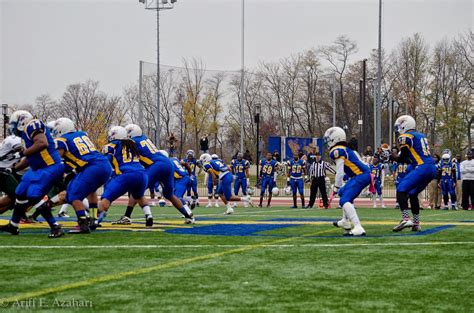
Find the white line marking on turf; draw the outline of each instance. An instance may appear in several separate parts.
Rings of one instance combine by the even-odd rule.
[[[250,245],[228,244],[218,244],[214,245],[210,244],[198,244],[196,245],[60,245],[56,246],[52,245],[47,245],[43,246],[39,245],[35,246],[19,245],[0,245],[0,249],[81,249],[148,249],[177,248],[189,248],[193,249],[198,248],[241,248],[254,246],[254,244]],[[311,247],[355,247],[359,246],[364,247],[369,246],[425,246],[448,245],[474,245],[474,241],[470,242],[417,242],[409,243],[411,242],[388,243],[352,243],[330,244],[258,244],[259,246],[272,248]]]

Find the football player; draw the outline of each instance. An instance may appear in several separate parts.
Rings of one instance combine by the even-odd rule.
[[[336,162],[336,172],[335,181],[331,198],[336,194],[340,196],[339,206],[342,207],[343,215],[342,219],[333,223],[333,226],[344,228],[344,236],[364,236],[367,234],[361,224],[353,203],[354,199],[371,183],[370,169],[353,150],[347,147],[345,131],[339,127],[331,127],[325,132],[324,141],[330,149],[329,156]],[[342,186],[345,174],[349,179],[346,184]],[[354,226],[351,230],[351,222]]]
[[[302,205],[303,209],[305,207],[304,188],[304,184],[303,175],[306,176],[306,165],[305,161],[300,158],[295,154],[293,159],[289,161],[287,166],[288,168],[287,172],[288,174],[287,181],[287,185],[291,187],[293,198],[293,206],[290,208],[297,208],[297,191],[299,192],[301,200]]]
[[[188,201],[184,199],[184,195],[189,187],[190,188],[192,183],[190,177],[192,173],[191,167],[189,166],[187,162],[180,160],[175,157],[170,158],[171,162],[172,160],[174,171],[174,183],[175,181],[174,190],[174,195],[184,203],[187,203]],[[161,153],[167,153],[163,150],[160,150]]]
[[[268,189],[268,198],[267,207],[269,208],[271,207],[272,191],[276,184],[275,179],[276,170],[280,167],[279,162],[273,158],[273,154],[271,152],[267,152],[265,160],[260,160],[259,163],[260,168],[259,173],[260,173],[259,178],[261,181],[261,187],[259,207],[262,207],[263,198],[267,189]]]
[[[16,200],[12,216],[10,221],[7,225],[0,227],[0,231],[8,232],[14,235],[18,235],[20,219],[25,213],[28,208],[41,201],[52,187],[54,183],[62,178],[64,171],[64,167],[60,156],[55,148],[55,144],[50,132],[40,120],[36,119],[27,111],[20,110],[13,113],[10,119],[10,126],[17,136],[21,136],[26,150],[22,150],[21,155],[27,157],[22,159],[17,167],[19,169],[26,168],[29,164],[30,168],[16,188]],[[50,208],[44,208],[40,213],[48,223],[51,230],[48,237],[53,238],[58,238],[64,235],[64,232],[53,216]]]
[[[416,131],[416,123],[414,118],[408,115],[402,115],[396,121],[394,127],[395,131],[398,136],[397,140],[400,148],[400,155],[393,156],[396,161],[412,163],[413,169],[398,184],[396,197],[402,213],[402,219],[400,223],[392,229],[396,232],[404,229],[411,226],[412,231],[421,231],[419,215],[420,211],[420,206],[418,194],[426,188],[430,181],[436,177],[436,166],[431,156],[428,141],[425,135]],[[410,200],[412,215],[413,213],[413,221],[410,220],[408,209],[408,200]]]
[[[449,210],[449,198],[451,198],[451,206],[452,210],[457,210],[457,198],[455,190],[456,190],[456,166],[452,163],[451,158],[448,153],[443,154],[439,165],[438,174],[438,184],[441,189],[443,196],[444,206],[444,210]]]
[[[86,208],[83,202],[84,198],[88,198],[90,214],[93,220],[97,219],[97,210],[98,202],[97,189],[107,182],[112,173],[112,168],[107,158],[98,151],[86,133],[82,131],[77,131],[73,121],[68,118],[60,118],[55,121],[53,131],[55,134],[58,152],[63,158],[65,163],[74,169],[77,174],[67,185],[66,194],[66,202],[72,206],[77,216],[79,228],[70,232],[72,233],[90,233],[89,222],[87,218]]]
[[[167,156],[159,152],[159,151],[150,139],[144,135],[142,130],[138,125],[130,124],[125,127],[128,137],[134,141],[139,152],[140,163],[146,168],[146,172],[148,176],[148,188],[153,188],[157,182],[161,184],[162,188],[162,196],[171,202],[176,209],[185,217],[185,223],[190,224],[194,223],[194,217],[189,207],[180,200],[173,194],[174,188],[174,169],[173,164]],[[133,208],[136,203],[134,199],[130,198],[126,211],[124,216],[130,218],[133,211]]]
[[[147,201],[144,196],[145,191],[148,187],[148,177],[143,166],[140,163],[140,153],[134,140],[128,138],[126,128],[119,126],[113,126],[108,132],[108,143],[103,149],[103,153],[106,155],[113,167],[114,174],[104,187],[104,191],[99,204],[99,208],[100,216],[98,222],[99,223],[104,219],[111,203],[128,191],[130,195],[130,199],[141,206],[144,212],[147,227],[153,226],[153,219],[150,208]]]
[[[374,157],[372,161],[372,164],[369,166],[374,179],[374,183],[375,191],[372,195],[373,201],[373,208],[377,208],[376,199],[378,195],[379,199],[382,208],[386,208],[385,207],[383,199],[383,191],[385,164],[380,162],[378,157]]]
[[[229,201],[240,201],[242,200],[247,203],[251,204],[251,200],[250,196],[240,197],[232,195],[232,186],[233,176],[229,170],[227,166],[222,160],[212,158],[209,154],[205,153],[200,156],[200,160],[202,164],[203,169],[209,174],[211,179],[215,182],[219,180],[218,188],[216,193],[219,195],[226,206],[226,211],[223,213],[227,215],[233,213],[234,211]]]
[[[192,199],[192,203],[191,208],[194,208],[195,206],[199,206],[199,198],[197,184],[198,182],[196,173],[197,161],[195,157],[195,153],[194,150],[188,150],[186,154],[188,156],[187,157],[184,161],[187,163],[191,170],[190,180],[191,182],[187,189],[187,197]],[[192,194],[191,196],[191,192],[192,190]]]
[[[6,194],[0,200],[0,215],[10,209],[12,209],[15,202],[15,190],[18,185],[18,181],[22,178],[15,172],[15,164],[20,161],[20,155],[19,153],[22,149],[21,137],[11,134],[4,139],[0,146],[0,191]]]
[[[250,165],[248,161],[243,158],[243,153],[238,153],[237,158],[232,160],[230,167],[230,169],[234,176],[235,177],[234,182],[234,195],[237,196],[239,195],[239,190],[242,189],[242,194],[247,197],[247,188],[249,184],[249,169]],[[248,207],[247,203],[244,203],[245,207]]]

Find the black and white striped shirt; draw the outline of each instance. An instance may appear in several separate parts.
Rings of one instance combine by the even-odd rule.
[[[328,171],[331,173],[335,174],[335,170],[330,166],[330,164],[324,161],[320,160],[319,162],[314,162],[310,165],[309,170],[309,178],[325,177],[326,175],[326,171]]]

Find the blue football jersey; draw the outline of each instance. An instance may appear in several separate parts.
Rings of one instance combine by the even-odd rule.
[[[413,168],[411,164],[405,163],[397,163],[395,172],[396,172],[397,179],[400,179],[406,176]]]
[[[231,165],[233,173],[238,177],[236,178],[246,178],[246,172],[250,165],[248,161],[244,159],[243,159],[239,161],[238,159],[233,159]]]
[[[454,167],[451,161],[447,163],[444,163],[442,160],[439,164],[439,169],[441,173],[441,179],[444,180],[450,180],[455,179],[454,174],[455,174],[453,168]]]
[[[196,172],[197,160],[194,158],[190,160],[188,159],[183,159],[183,161],[187,163],[189,166],[191,170],[191,175],[195,176],[196,174]]]
[[[382,170],[384,169],[384,165],[382,163],[378,163],[377,165],[372,164],[371,163],[369,167],[371,172],[374,176],[375,179],[380,180],[382,175]]]
[[[33,119],[26,125],[25,129],[22,134],[22,138],[23,144],[26,149],[30,148],[34,143],[33,139],[37,134],[44,133],[47,139],[48,147],[38,152],[31,155],[27,156],[28,163],[30,167],[34,170],[47,167],[52,165],[61,163],[62,161],[60,156],[56,149],[55,142],[50,133],[50,132],[40,120]]]
[[[143,165],[147,167],[153,164],[161,158],[164,157],[159,151],[152,141],[146,136],[142,135],[143,136],[138,136],[131,138],[135,143],[140,154],[140,160]]]
[[[79,170],[88,164],[93,164],[99,162],[106,162],[107,158],[97,151],[93,143],[85,132],[81,131],[66,134],[61,137],[56,138],[57,149],[65,150],[63,156],[65,164],[71,167],[71,168]]]
[[[288,162],[288,168],[290,175],[291,178],[295,178],[297,179],[302,178],[303,173],[305,166],[305,161],[300,159],[296,161],[293,159]]]
[[[185,176],[188,176],[189,174],[186,168],[182,165],[180,160],[178,158],[174,157],[169,159],[172,161],[174,169],[174,177],[177,179],[179,179]]]
[[[266,160],[260,160],[259,165],[260,163],[261,169],[261,175],[264,176],[274,176],[276,168],[278,162],[277,161],[273,159],[269,161],[265,159]]]
[[[120,140],[115,140],[104,146],[103,151],[105,155],[109,157],[115,174],[119,175],[125,172],[132,171],[144,171],[143,167],[140,163],[140,156],[134,156],[133,158],[129,150],[124,146]]]
[[[344,161],[344,171],[346,175],[350,178],[360,175],[364,173],[370,173],[369,167],[364,163],[362,161],[355,152],[351,149],[344,146],[340,145],[338,146],[334,146],[330,151],[330,158],[334,160],[341,159]]]
[[[401,134],[398,139],[399,144],[401,149],[407,148],[409,152],[408,156],[413,165],[434,164],[433,158],[431,156],[428,141],[425,135],[417,132],[410,132],[405,134]]]
[[[229,172],[229,170],[226,164],[221,160],[215,160],[213,159],[208,162],[203,163],[203,168],[207,173],[211,172],[220,177]]]

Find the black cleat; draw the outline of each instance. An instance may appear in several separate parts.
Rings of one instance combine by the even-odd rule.
[[[146,227],[150,228],[152,227],[154,222],[153,223],[153,218],[152,216],[148,216],[146,219]]]
[[[87,234],[91,233],[91,230],[89,225],[90,221],[89,219],[79,219],[78,221],[78,225],[73,229],[69,231],[69,233],[76,234]]]
[[[7,232],[13,235],[18,235],[19,233],[19,227],[14,226],[10,223],[6,224],[8,225],[0,226],[0,232]]]
[[[57,238],[61,237],[65,235],[65,233],[61,227],[60,225],[55,225],[51,230],[49,236],[48,234],[48,238]]]

